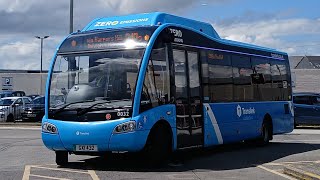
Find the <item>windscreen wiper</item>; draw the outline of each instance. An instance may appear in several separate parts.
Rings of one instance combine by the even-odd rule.
[[[114,102],[125,101],[131,101],[131,99],[124,99],[120,100],[112,100],[114,101],[105,100],[104,102],[100,102],[92,105],[86,108],[85,108],[77,113],[78,116],[80,116],[88,112],[93,108],[98,105],[103,104]]]
[[[64,109],[71,105],[80,103],[93,102],[95,101],[93,100],[86,100],[84,101],[79,101],[66,104],[56,110],[54,113],[55,114],[62,112]]]
[[[80,116],[88,112],[94,107],[98,105],[103,104],[110,103],[111,101],[106,100],[103,102],[96,103],[88,107],[81,110],[82,111],[77,112],[77,115]]]

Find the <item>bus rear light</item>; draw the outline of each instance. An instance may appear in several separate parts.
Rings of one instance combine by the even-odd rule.
[[[135,131],[136,127],[136,122],[134,121],[128,121],[130,122],[123,123],[116,126],[113,132],[113,133],[117,134],[115,133],[122,133]]]
[[[58,132],[56,126],[50,123],[45,122],[42,126],[42,131],[47,133],[58,134]]]

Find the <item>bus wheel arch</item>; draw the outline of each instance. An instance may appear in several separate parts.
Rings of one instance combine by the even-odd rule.
[[[159,163],[162,161],[167,159],[172,151],[173,139],[173,133],[170,124],[165,120],[161,119],[154,124],[149,133],[145,146],[143,150],[146,155],[148,161],[151,161],[150,160],[154,162]]]

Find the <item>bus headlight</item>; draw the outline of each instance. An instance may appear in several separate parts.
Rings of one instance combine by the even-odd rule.
[[[128,121],[130,122],[123,123],[116,126],[113,132],[114,134],[118,133],[122,133],[135,131],[136,127],[136,122],[134,121]]]
[[[45,122],[42,126],[42,131],[47,133],[58,134],[58,130],[57,130],[56,126],[50,123]]]

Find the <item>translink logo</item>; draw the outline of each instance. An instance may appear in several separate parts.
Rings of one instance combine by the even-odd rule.
[[[252,109],[252,107],[245,109],[247,108],[242,108],[239,104],[236,109],[237,113],[237,116],[240,117],[243,115],[250,115],[255,114],[255,108],[253,107]]]
[[[237,107],[237,113],[238,117],[241,117],[242,114],[241,107],[239,104]]]

